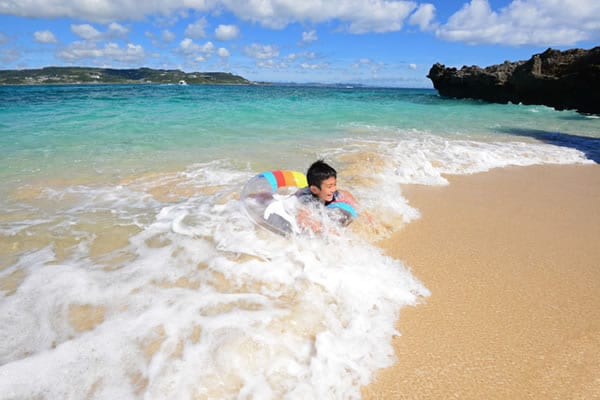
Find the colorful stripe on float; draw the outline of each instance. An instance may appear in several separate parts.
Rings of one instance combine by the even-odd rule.
[[[302,172],[297,171],[285,170],[276,170],[274,171],[265,171],[258,175],[258,177],[263,177],[268,181],[272,188],[272,192],[276,192],[279,188],[283,187],[292,186],[302,188],[307,186],[307,180],[305,176]]]

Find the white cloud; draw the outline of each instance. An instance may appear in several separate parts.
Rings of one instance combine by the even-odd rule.
[[[283,70],[288,68],[289,66],[288,64],[284,62],[280,62],[270,59],[268,60],[262,60],[257,62],[256,65],[261,68],[270,69]]]
[[[101,32],[89,24],[71,25],[71,31],[82,39],[89,41],[100,41],[111,40],[119,38],[125,38],[130,30],[121,25],[114,22],[110,24],[105,32]]]
[[[127,63],[140,63],[146,57],[146,53],[141,45],[128,44],[127,46],[121,47],[115,43],[106,43],[103,47],[99,47],[96,43],[89,41],[77,41],[58,52],[57,56],[61,59],[68,62],[77,62],[83,60],[93,60],[104,63],[113,61]]]
[[[112,22],[114,23],[109,24],[107,32],[105,33],[105,37],[109,39],[122,38],[126,37],[129,33],[129,29],[116,22]]]
[[[48,30],[43,30],[45,31],[38,31],[34,33],[34,40],[37,42],[47,44],[54,44],[58,42],[57,38],[55,36],[52,32]]]
[[[600,39],[600,3],[596,0],[565,0],[560,2],[553,0],[515,0],[507,6],[496,11],[491,8],[488,0],[473,0],[449,18],[446,24],[442,26],[436,31],[436,35],[440,38],[451,41],[459,41],[471,44],[496,44],[550,46],[573,45],[580,41]]]
[[[176,37],[175,33],[172,32],[166,29],[162,31],[161,35],[161,39],[165,42],[171,42],[175,40],[176,38]]]
[[[312,30],[307,32],[302,32],[302,39],[299,45],[303,45],[311,43],[318,40],[316,30]]]
[[[350,66],[353,68],[359,68],[363,66],[367,66],[373,63],[373,61],[367,58],[362,58],[358,60],[353,64]]]
[[[126,47],[122,48],[118,45],[114,43],[108,43],[104,49],[104,55],[110,59],[128,63],[141,61],[145,56],[144,48],[140,45],[128,44]]]
[[[209,41],[202,45],[196,44],[193,40],[189,38],[184,38],[180,43],[179,47],[179,51],[186,57],[195,59],[195,60],[200,62],[205,61],[211,57],[215,51],[215,47],[213,43]]]
[[[308,0],[302,1],[290,0],[221,0],[232,13],[243,19],[258,23],[266,27],[281,29],[293,22],[308,22],[317,23],[336,20],[341,22],[347,31],[352,33],[383,32],[396,31],[402,28],[403,21],[417,5],[412,1],[372,0],[368,1],[360,0]]]
[[[430,30],[435,28],[434,22],[436,9],[433,4],[426,3],[420,5],[416,11],[410,16],[409,21],[409,25],[418,25],[421,30],[424,31]]]
[[[207,26],[207,22],[204,17],[189,25],[188,25],[185,31],[185,36],[190,38],[197,39],[206,37],[205,30]]]
[[[224,58],[228,58],[230,55],[229,51],[225,48],[222,48],[222,47],[218,49],[217,53],[219,57]]]
[[[186,38],[181,41],[179,45],[179,49],[184,53],[191,53],[199,50],[199,45],[193,42],[193,40],[189,38]]]
[[[27,1],[17,0],[5,0],[0,2],[0,14],[37,18],[52,18],[67,17],[88,21],[104,23],[116,20],[141,20],[148,16],[155,16],[159,18],[168,18],[188,10],[200,12],[219,11],[226,10],[243,20],[255,22],[270,28],[280,29],[292,23],[301,22],[317,23],[336,20],[344,23],[348,31],[355,33],[395,31],[401,29],[404,20],[416,6],[415,1],[395,0],[340,0],[336,1],[326,0],[174,0],[167,1],[103,0],[100,7],[97,0],[31,0]],[[199,38],[200,36],[185,34],[189,37]]]
[[[51,17],[55,18],[66,17],[97,23],[108,23],[114,21],[142,20],[149,17],[167,21],[192,13],[229,12],[242,20],[254,22],[270,28],[280,29],[292,23],[316,24],[323,22],[333,22],[351,33],[386,32],[401,30],[405,21],[424,30],[433,29],[435,7],[430,2],[418,5],[416,1],[394,0],[303,0],[171,0],[167,1],[103,0],[99,4],[98,0],[1,0],[0,5],[0,15],[12,15],[33,18]],[[594,41],[600,40],[600,0],[513,0],[507,7],[491,9],[488,0],[472,0],[448,19],[446,23],[436,30],[436,35],[442,39],[476,44],[483,43],[496,43],[514,45],[571,45],[583,40]],[[205,26],[196,22],[185,37],[203,38]],[[93,40],[93,30],[81,33],[86,40]]]
[[[234,25],[219,25],[215,30],[215,39],[221,41],[228,41],[233,40],[237,38],[239,34],[239,28]]]
[[[316,58],[316,54],[313,52],[302,52],[300,53],[291,53],[286,56],[286,59],[292,62],[297,60],[300,59],[312,59]]]
[[[300,66],[302,69],[309,70],[316,70],[325,69],[329,67],[329,64],[327,63],[311,63],[303,62],[305,63],[301,63]]]
[[[375,61],[368,58],[362,58],[351,64],[351,68],[359,70],[366,70],[371,72],[371,74],[375,75],[386,66],[384,63]]]
[[[374,32],[381,33],[401,30],[405,18],[415,9],[415,3],[410,1],[401,1],[397,2],[385,1],[374,1],[370,2],[361,2],[352,6],[354,6],[347,15],[341,15],[336,17],[350,22],[348,29],[349,32],[358,34],[370,32]]]
[[[252,58],[259,60],[264,60],[271,59],[275,58],[279,56],[279,50],[276,46],[270,45],[262,45],[254,43],[244,48],[244,54]]]
[[[412,63],[408,65],[409,69],[414,70],[418,69],[417,68],[417,64]]]
[[[191,0],[151,1],[125,0],[104,0],[100,2],[96,0],[31,0],[27,1],[17,0],[5,0],[0,2],[0,14],[37,18],[56,18],[67,17],[101,23],[106,23],[116,20],[141,20],[150,15],[156,15],[167,17],[183,10],[192,9],[205,12],[216,5],[214,1],[206,0]]]
[[[100,40],[101,33],[89,24],[82,24],[78,25],[71,25],[71,31],[76,35],[85,40],[93,41],[96,40]]]

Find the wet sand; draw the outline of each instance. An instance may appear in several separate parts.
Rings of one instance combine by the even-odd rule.
[[[390,255],[404,261],[433,294],[422,305],[402,309],[398,324],[402,335],[393,340],[398,361],[394,366],[378,372],[373,383],[362,390],[363,399],[600,399],[600,165],[571,165],[567,166],[541,166],[498,169],[470,176],[449,177],[451,184],[443,187],[405,186],[403,190],[410,202],[422,211],[422,218],[410,224],[382,245]]]

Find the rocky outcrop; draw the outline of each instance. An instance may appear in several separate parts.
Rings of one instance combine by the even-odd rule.
[[[508,62],[484,68],[476,66],[464,66],[459,70],[436,63],[430,70],[428,76],[441,96],[457,98],[468,98],[479,99],[491,102],[506,103],[540,104],[549,106],[559,110],[570,109],[589,114],[600,114],[600,46],[589,50],[575,49],[564,51],[549,49],[542,53],[535,55],[527,61]]]

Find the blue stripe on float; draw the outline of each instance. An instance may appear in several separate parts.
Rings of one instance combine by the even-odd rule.
[[[343,202],[333,202],[326,207],[331,208],[339,208],[348,213],[354,218],[356,218],[358,214],[357,213],[353,206],[347,203]]]
[[[277,191],[278,186],[277,185],[277,180],[273,173],[271,171],[267,171],[260,174],[259,175],[260,177],[264,177],[269,183],[271,185],[272,191],[273,193]]]

